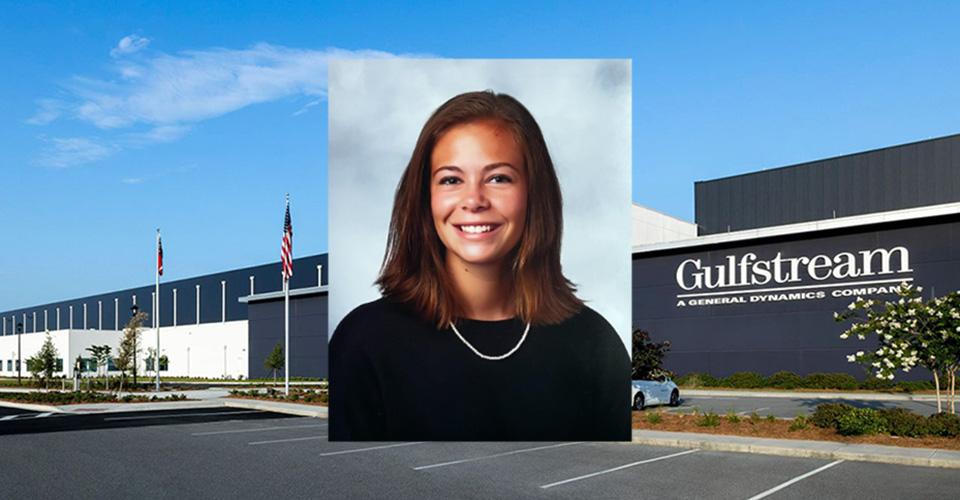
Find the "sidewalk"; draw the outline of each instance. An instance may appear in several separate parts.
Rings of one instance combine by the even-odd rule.
[[[706,434],[657,431],[634,429],[632,443],[660,446],[665,446],[729,452],[741,452],[758,454],[838,460],[837,459],[919,466],[960,469],[960,451],[943,450],[923,448],[912,448],[863,444],[850,444],[826,441],[794,440]]]
[[[724,397],[778,398],[803,399],[822,399],[831,400],[835,399],[846,400],[877,401],[936,401],[936,394],[903,394],[860,392],[827,392],[785,391],[737,390],[686,389],[680,388],[681,396]]]

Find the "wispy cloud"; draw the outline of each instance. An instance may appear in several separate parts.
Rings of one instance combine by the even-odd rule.
[[[302,49],[262,43],[243,49],[211,48],[169,54],[154,50],[144,51],[151,40],[137,35],[127,35],[111,51],[110,75],[98,77],[75,75],[63,85],[66,98],[38,100],[38,110],[27,122],[37,125],[46,125],[56,121],[73,120],[93,126],[108,137],[109,147],[104,145],[87,159],[70,164],[88,163],[123,149],[175,141],[190,131],[196,124],[252,105],[291,98],[304,97],[310,99],[294,115],[303,114],[327,97],[327,62],[332,59],[395,57],[391,53],[373,50],[319,49]],[[52,164],[63,149],[58,141],[79,141],[80,137],[50,140],[42,163]]]
[[[144,181],[143,180],[142,178],[125,178],[121,180],[122,183],[130,185],[140,184]]]
[[[150,42],[149,38],[141,37],[135,34],[131,34],[122,38],[115,47],[111,50],[110,55],[115,58],[134,53],[146,47]]]
[[[96,161],[111,155],[117,150],[116,146],[112,144],[99,142],[93,139],[77,137],[69,138],[45,138],[44,140],[48,145],[36,162],[42,165],[57,168],[64,168],[79,165]]]

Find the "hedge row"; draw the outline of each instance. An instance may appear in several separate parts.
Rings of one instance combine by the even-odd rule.
[[[324,390],[317,390],[292,388],[289,395],[284,395],[283,391],[270,388],[265,391],[261,391],[257,389],[245,390],[233,389],[229,391],[231,396],[263,398],[284,401],[301,401],[309,403],[328,403],[328,393]]]
[[[861,381],[846,373],[815,373],[805,376],[786,371],[781,371],[766,377],[756,372],[737,372],[727,377],[716,377],[703,373],[693,373],[673,379],[678,385],[689,388],[708,387],[724,387],[748,389],[756,388],[803,389],[861,390],[910,392],[935,389],[933,381],[903,381],[895,382],[871,378]]]
[[[818,405],[810,420],[815,425],[822,428],[832,428],[842,435],[856,435],[889,434],[895,436],[912,437],[933,436],[956,437],[960,436],[960,416],[954,414],[940,413],[925,417],[902,408],[881,409],[859,408],[843,403],[826,403]]]
[[[20,393],[0,393],[0,399],[23,402],[34,403],[67,404],[118,402],[179,401],[187,399],[185,394],[175,394],[159,397],[155,395],[126,395],[119,398],[114,394],[85,391],[72,391],[70,392],[42,392]]]

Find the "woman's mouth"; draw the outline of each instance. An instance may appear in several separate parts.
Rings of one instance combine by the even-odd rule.
[[[455,226],[462,232],[466,234],[475,235],[483,234],[491,232],[497,229],[501,224],[455,224]]]

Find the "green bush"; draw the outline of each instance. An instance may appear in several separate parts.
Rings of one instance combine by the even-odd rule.
[[[856,378],[851,375],[843,373],[814,373],[804,377],[804,387],[812,389],[824,389],[853,390],[858,389],[860,385]]]
[[[690,373],[674,380],[677,385],[691,388],[706,387],[716,387],[720,384],[717,378],[705,373]]]
[[[722,386],[736,388],[757,388],[764,387],[765,383],[764,377],[755,372],[736,372],[725,378],[720,381]]]
[[[886,429],[891,435],[909,437],[919,437],[929,434],[929,428],[926,418],[903,408],[891,408],[880,410],[880,414],[884,420]]]
[[[767,380],[767,386],[784,389],[795,389],[803,386],[803,378],[795,373],[787,371],[779,371],[771,375]]]
[[[944,413],[940,413],[929,416],[927,420],[927,424],[930,434],[948,437],[956,437],[960,436],[960,416],[954,414]]]
[[[703,427],[715,427],[719,426],[721,421],[720,416],[715,413],[711,411],[706,413],[697,421],[697,425]]]
[[[908,392],[915,392],[929,390],[935,390],[935,384],[931,381],[927,380],[925,381],[902,381],[897,383],[896,386],[899,389]]]
[[[865,408],[854,408],[849,412],[840,416],[838,420],[837,430],[839,434],[847,436],[856,435],[868,435],[885,433],[887,430],[885,426],[886,422],[881,413],[876,410]]]
[[[852,411],[854,407],[848,404],[842,403],[824,403],[817,406],[810,420],[816,426],[822,428],[837,428],[840,417]]]
[[[646,418],[647,422],[651,424],[658,424],[662,422],[663,418],[660,412],[652,412],[648,414],[647,413]]]
[[[808,418],[802,415],[798,415],[792,422],[788,429],[791,432],[808,428]]]
[[[737,424],[740,423],[741,419],[733,410],[729,410],[725,417],[729,423],[733,424]]]
[[[875,377],[867,377],[860,385],[860,389],[875,391],[890,391],[898,387],[895,382],[885,379],[879,379]]]

